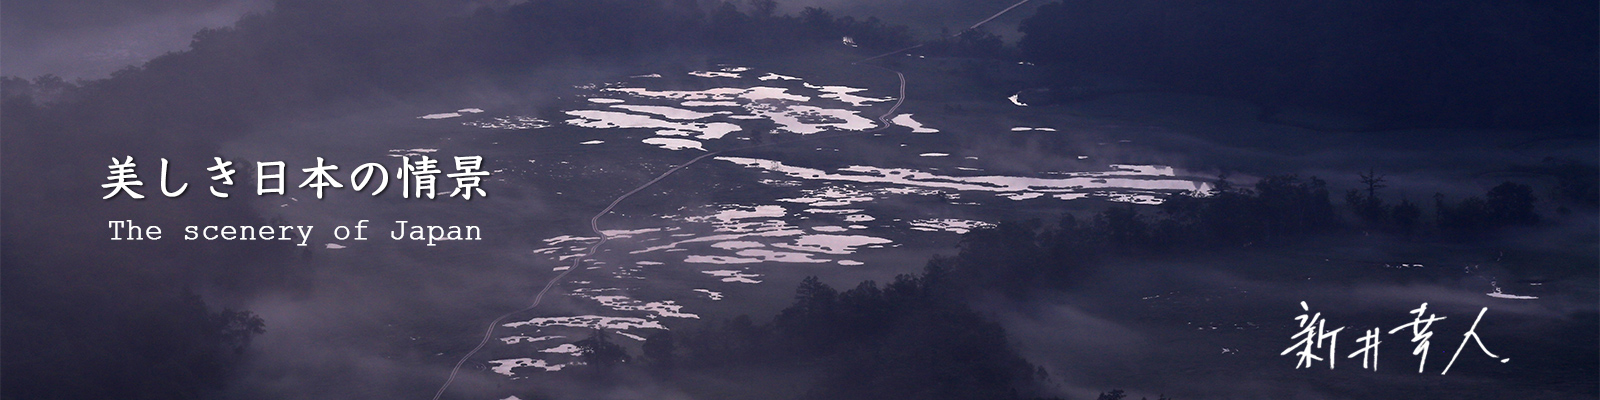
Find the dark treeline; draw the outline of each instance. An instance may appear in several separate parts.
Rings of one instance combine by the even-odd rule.
[[[1600,118],[1597,36],[1597,6],[1594,2],[1473,0],[1448,2],[1379,0],[1282,2],[1251,0],[1180,2],[1149,0],[1068,0],[1040,7],[1020,28],[1025,35],[1018,44],[1027,58],[1052,70],[1060,87],[1083,86],[1085,73],[1120,76],[1164,84],[1181,90],[1253,100],[1271,110],[1288,106],[1325,108],[1365,115],[1374,119],[1371,129],[1423,126],[1478,127],[1591,126]]]
[[[1371,172],[1361,175],[1366,186],[1346,192],[1344,205],[1335,205],[1325,182],[1314,177],[1306,179],[1291,175],[1263,178],[1252,187],[1237,187],[1222,179],[1210,192],[1169,197],[1154,213],[1146,213],[1133,206],[1113,206],[1084,219],[1068,213],[1051,226],[1037,220],[999,223],[996,227],[971,231],[963,237],[959,254],[945,261],[970,290],[1024,295],[1036,289],[1057,289],[1075,286],[1101,263],[1112,258],[1163,257],[1194,254],[1198,251],[1290,245],[1326,235],[1379,233],[1410,241],[1468,242],[1493,240],[1508,228],[1534,226],[1543,221],[1537,212],[1541,203],[1530,185],[1506,182],[1491,188],[1485,195],[1452,200],[1436,194],[1429,214],[1425,206],[1403,199],[1393,204],[1384,200],[1383,176]],[[1593,211],[1597,205],[1592,196],[1560,197],[1559,193],[1593,193],[1593,183],[1587,189],[1558,186],[1543,208],[1556,208],[1558,213],[1569,213],[1572,206]]]
[[[268,222],[246,202],[196,198],[194,187],[187,198],[103,201],[109,156],[136,156],[148,195],[159,185],[153,167],[164,157],[179,165],[209,165],[222,143],[269,121],[329,111],[329,104],[378,98],[416,98],[438,93],[465,79],[523,77],[539,67],[567,63],[606,65],[703,53],[760,51],[772,55],[838,45],[845,36],[867,50],[887,50],[913,43],[909,30],[871,18],[840,17],[818,7],[780,16],[771,0],[739,3],[686,0],[534,0],[503,8],[470,8],[458,2],[280,0],[273,10],[244,17],[235,26],[198,32],[188,51],[169,54],[92,82],[68,82],[52,77],[0,80],[1,146],[0,217],[0,302],[5,303],[0,384],[5,399],[179,399],[207,397],[221,386],[252,336],[271,326],[251,313],[221,307],[262,291],[297,286],[307,277],[302,256],[286,245],[223,243],[192,246],[173,239],[136,243],[107,241],[106,221],[131,219],[141,224],[261,225]],[[1252,189],[1223,187],[1208,197],[1173,199],[1158,218],[1115,207],[1083,222],[1069,217],[1055,227],[1014,223],[969,234],[960,256],[932,262],[926,273],[879,286],[870,282],[841,293],[812,279],[801,286],[795,304],[766,325],[740,317],[674,340],[666,333],[651,338],[641,356],[648,365],[690,370],[746,363],[817,365],[811,396],[819,398],[1004,398],[1029,396],[1042,376],[1006,344],[1005,332],[960,301],[952,281],[1001,289],[999,275],[968,278],[969,265],[995,265],[992,273],[1046,277],[1046,283],[1071,280],[1071,269],[1051,264],[1052,254],[1097,244],[1126,253],[1228,242],[1277,243],[1311,232],[1345,229],[1358,223],[1387,227],[1425,226],[1403,199],[1397,206],[1352,196],[1371,218],[1351,223],[1331,204],[1323,182],[1290,178],[1267,179]],[[1029,22],[1021,50],[1041,63],[1089,69],[1143,65],[1126,71],[1182,87],[1229,93],[1257,99],[1364,104],[1411,119],[1422,113],[1517,125],[1536,118],[1559,123],[1572,112],[1593,112],[1592,84],[1567,82],[1564,72],[1589,60],[1565,59],[1569,46],[1592,46],[1592,33],[1535,47],[1478,46],[1449,60],[1505,70],[1483,85],[1450,86],[1472,69],[1456,69],[1420,80],[1414,63],[1385,66],[1399,77],[1376,85],[1349,85],[1351,47],[1278,45],[1297,73],[1213,68],[1238,61],[1220,55],[1262,54],[1221,51],[1235,43],[1244,50],[1306,35],[1248,35],[1248,41],[1166,41],[1194,24],[1164,24],[1140,30],[1156,48],[1096,37],[1095,31],[1144,20],[1138,12],[1115,18],[1075,2],[1043,9]],[[1536,221],[1523,205],[1538,198],[1524,186],[1507,186],[1480,199],[1438,200],[1431,232],[1483,232]],[[929,44],[930,51],[958,57],[1005,57],[1008,51],[994,34],[975,32]],[[583,343],[596,368],[628,356],[602,335]],[[1467,4],[1454,15],[1485,16],[1484,10],[1551,10],[1537,3]],[[1594,188],[1578,179],[1560,191],[1593,204]],[[1557,33],[1573,20],[1593,20],[1587,7],[1548,22]],[[172,180],[207,183],[203,168],[177,168]],[[1407,29],[1463,29],[1464,19],[1446,19],[1413,26]],[[1214,13],[1173,13],[1186,21],[1234,20]],[[1145,58],[1184,53],[1177,48],[1215,56],[1177,61]],[[1388,53],[1417,52],[1419,43],[1378,47]],[[1443,43],[1444,49],[1421,48],[1421,60],[1461,46]],[[1240,64],[1247,67],[1286,61],[1261,56]],[[1494,39],[1537,44],[1546,35]],[[1313,63],[1304,58],[1308,50],[1336,56]],[[1492,18],[1534,18],[1556,13],[1539,11]],[[1290,8],[1260,7],[1263,13],[1293,12]],[[1139,12],[1161,9],[1125,2]],[[1505,97],[1489,109],[1482,98]],[[1258,24],[1288,23],[1259,17]],[[1342,7],[1388,7],[1361,3]]]
[[[842,293],[814,277],[806,278],[796,290],[794,303],[764,324],[756,324],[748,315],[727,319],[681,335],[665,331],[647,337],[637,368],[649,369],[661,381],[671,383],[691,375],[731,369],[762,369],[774,374],[804,376],[806,390],[798,399],[874,399],[897,398],[940,399],[1019,399],[1038,394],[1048,379],[1045,372],[1026,361],[1011,347],[1003,327],[968,307],[943,262],[930,262],[922,274],[900,276],[883,287],[870,280]],[[633,359],[599,332],[579,343],[587,369],[598,374]]]
[[[598,66],[729,51],[760,50],[771,55],[838,45],[845,35],[869,50],[905,45],[912,39],[904,28],[808,8],[797,15],[775,15],[772,1],[733,4],[675,0],[529,1],[511,7],[473,9],[454,1],[281,0],[269,11],[245,16],[233,26],[196,33],[189,50],[164,55],[101,80],[70,82],[52,76],[0,79],[5,145],[0,150],[0,200],[5,204],[0,232],[4,312],[1,397],[8,399],[183,399],[213,396],[227,381],[249,339],[271,326],[250,312],[227,309],[267,290],[298,290],[309,282],[307,254],[277,243],[183,243],[172,228],[200,222],[213,225],[262,225],[270,223],[244,199],[212,199],[201,185],[177,200],[160,196],[159,159],[171,160],[173,182],[209,182],[210,174],[194,165],[210,165],[222,143],[273,121],[328,114],[362,102],[425,99],[477,78],[516,83],[539,79],[538,68],[565,63]],[[135,156],[146,199],[102,199],[110,157]],[[108,220],[168,227],[161,241],[109,241]],[[252,178],[244,160],[235,160],[241,182]]]
[[[1016,47],[1006,45],[1003,37],[981,27],[976,29],[954,33],[944,29],[938,38],[931,40],[918,50],[934,56],[985,59],[1011,60],[1018,57]]]
[[[763,324],[746,315],[708,324],[697,331],[677,334],[664,331],[648,337],[638,358],[608,341],[603,331],[579,343],[590,371],[603,375],[620,365],[653,372],[657,379],[669,384],[688,376],[737,369],[759,369],[806,376],[805,398],[852,399],[911,398],[1028,398],[1050,392],[1051,381],[1045,370],[1033,366],[1013,349],[1003,328],[968,306],[969,299],[995,293],[1026,297],[1042,291],[1070,290],[1087,281],[1097,267],[1113,259],[1159,258],[1227,248],[1284,246],[1329,235],[1378,233],[1417,240],[1460,241],[1491,240],[1507,227],[1539,225],[1538,199],[1532,186],[1506,181],[1482,195],[1451,201],[1438,196],[1429,217],[1422,206],[1403,199],[1393,205],[1384,200],[1384,176],[1370,172],[1361,174],[1363,187],[1347,191],[1343,205],[1335,202],[1325,181],[1288,175],[1265,178],[1248,187],[1236,186],[1221,178],[1209,192],[1171,196],[1151,214],[1131,206],[1111,206],[1084,219],[1067,213],[1051,227],[1037,221],[1003,223],[964,234],[957,255],[931,259],[920,275],[902,275],[884,286],[868,280],[842,293],[812,276],[799,284],[792,304]],[[1546,207],[1597,207],[1591,197],[1560,195],[1593,191],[1556,185]],[[1124,392],[1117,390],[1099,394],[1099,399],[1124,399]]]
[[[5,306],[0,338],[5,351],[0,397],[22,399],[70,399],[93,398],[158,399],[199,398],[220,389],[252,336],[263,332],[266,324],[251,312],[221,309],[265,288],[297,286],[306,264],[284,243],[182,243],[175,228],[199,221],[228,225],[262,225],[268,223],[244,202],[199,198],[193,186],[183,198],[164,199],[159,192],[158,157],[174,158],[181,165],[215,154],[215,142],[187,139],[204,136],[206,129],[226,121],[201,119],[183,122],[184,127],[165,130],[161,120],[185,120],[180,111],[93,97],[42,107],[25,97],[7,94],[0,126],[6,137],[0,162],[6,178],[0,185],[4,227],[0,231],[0,300]],[[110,159],[114,155],[138,156],[145,200],[102,200]],[[160,241],[112,241],[108,221],[132,220],[143,226],[158,225],[168,229]],[[203,168],[173,170],[172,179],[204,183]],[[193,293],[207,293],[205,302]]]

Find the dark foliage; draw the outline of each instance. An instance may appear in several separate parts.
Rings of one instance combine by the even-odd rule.
[[[1069,214],[1062,217],[1055,226],[1045,226],[1038,221],[1004,222],[993,228],[971,231],[962,238],[959,255],[951,259],[937,259],[932,263],[947,265],[962,277],[960,281],[972,287],[1016,295],[1025,295],[1028,288],[1072,286],[1090,268],[1106,257],[1157,257],[1180,250],[1279,243],[1286,243],[1303,236],[1341,229],[1342,225],[1329,201],[1325,182],[1315,178],[1304,180],[1294,176],[1280,176],[1260,180],[1253,189],[1234,188],[1227,180],[1218,181],[1215,191],[1187,196],[1173,196],[1160,206],[1160,216],[1144,215],[1132,206],[1111,206],[1085,221]]]
[[[929,55],[947,57],[990,59],[1015,59],[1014,49],[1006,45],[1002,37],[981,28],[973,30],[963,31],[954,36],[947,30],[941,32],[939,39],[931,41],[922,47]]]
[[[1036,369],[1010,348],[1003,328],[967,307],[950,286],[948,272],[938,263],[931,263],[922,275],[903,275],[881,288],[871,280],[841,293],[812,277],[805,279],[796,290],[795,302],[781,312],[770,326],[755,326],[744,316],[702,330],[686,339],[685,365],[696,367],[760,364],[807,365],[809,370],[820,371],[805,398],[837,399],[925,398],[929,399],[1016,398],[1035,387]]]
[[[579,348],[578,355],[590,370],[598,372],[607,372],[616,365],[628,362],[632,359],[621,346],[611,341],[609,335],[602,329],[595,329],[591,336],[573,343]]]
[[[1434,219],[1424,220],[1422,207],[1405,199],[1388,206],[1381,197],[1382,177],[1370,171],[1361,175],[1364,188],[1348,192],[1347,202],[1356,220],[1345,221],[1330,203],[1326,182],[1316,178],[1303,179],[1292,175],[1263,178],[1251,188],[1238,188],[1222,178],[1211,192],[1172,196],[1158,207],[1159,212],[1148,216],[1132,205],[1110,206],[1084,221],[1068,213],[1054,226],[1046,226],[1037,221],[1003,222],[994,227],[975,230],[963,236],[957,256],[930,262],[951,269],[965,287],[1026,297],[1032,289],[1072,287],[1106,258],[1160,257],[1226,248],[1289,245],[1310,237],[1351,232],[1350,227],[1362,227],[1420,240],[1489,240],[1504,228],[1540,224],[1532,186],[1509,182],[1494,187],[1483,197],[1472,197],[1453,204],[1436,196]]]
[[[642,347],[643,357],[653,368],[659,371],[669,371],[675,367],[677,358],[677,346],[671,332],[663,330],[648,336]]]
[[[1558,212],[1570,212],[1572,208],[1593,210],[1600,206],[1600,169],[1593,165],[1573,161],[1547,157],[1542,163],[1535,165],[1519,165],[1509,168],[1507,172],[1547,177],[1555,180],[1555,184],[1544,197],[1557,205]]]
[[[1121,400],[1127,397],[1123,390],[1119,389],[1115,389],[1109,392],[1102,392],[1097,398],[1097,400]]]
[[[1385,178],[1374,171],[1369,170],[1369,172],[1360,174],[1360,180],[1365,190],[1351,189],[1346,193],[1346,203],[1364,223],[1371,225],[1382,225],[1387,223],[1390,217],[1387,206],[1378,194],[1379,190],[1386,187]]]
[[[1120,389],[1115,389],[1108,392],[1103,392],[1098,395],[1097,400],[1122,400],[1127,398],[1126,393]],[[1172,400],[1172,399],[1160,394],[1157,400]]]
[[[1293,175],[1267,177],[1257,182],[1253,189],[1235,188],[1223,181],[1210,193],[1199,196],[1176,196],[1160,206],[1170,222],[1163,221],[1166,230],[1162,238],[1168,241],[1165,247],[1228,245],[1236,246],[1254,243],[1282,243],[1307,235],[1327,232],[1341,228],[1345,224],[1337,216],[1328,198],[1329,194],[1326,182],[1315,177],[1303,179]]]
[[[0,150],[0,168],[7,172],[0,191],[4,204],[0,248],[0,297],[5,307],[0,343],[6,350],[0,382],[6,398],[52,399],[59,398],[190,399],[214,394],[228,378],[250,338],[262,331],[263,321],[246,311],[210,312],[198,296],[184,293],[184,287],[219,288],[241,296],[272,286],[293,285],[304,271],[288,245],[276,243],[219,243],[186,247],[170,229],[164,240],[152,242],[109,242],[106,221],[131,219],[140,224],[179,227],[200,215],[219,225],[260,225],[267,223],[244,203],[192,198],[105,202],[96,182],[103,182],[110,155],[135,155],[142,166],[158,165],[157,157],[170,157],[177,165],[195,165],[215,154],[210,135],[222,136],[236,127],[232,113],[220,113],[203,119],[173,105],[204,100],[178,100],[152,92],[125,99],[116,97],[138,89],[113,87],[127,82],[82,88],[44,77],[30,82],[8,78],[4,83],[4,118],[0,122],[7,143]],[[192,182],[206,179],[175,171],[173,178]],[[158,180],[147,172],[141,175],[148,185],[158,185]],[[212,304],[230,304],[227,298]]]
[[[686,335],[681,340],[685,354],[679,366],[690,368],[720,367],[753,363],[757,364],[770,362],[792,356],[775,343],[772,326],[755,324],[749,316],[741,315],[736,317],[709,324],[698,331]]]
[[[83,303],[107,307],[112,314],[89,310],[66,318],[51,314],[53,303],[23,304],[7,302],[5,398],[28,399],[72,399],[95,398],[144,399],[186,399],[212,396],[220,390],[252,337],[265,332],[265,323],[249,311],[224,310],[213,313],[197,295],[185,293],[120,304],[88,300]]]
[[[1435,196],[1436,219],[1440,233],[1449,239],[1460,240],[1483,238],[1503,228],[1514,226],[1530,226],[1538,223],[1540,219],[1534,208],[1534,204],[1537,200],[1530,186],[1511,182],[1506,182],[1493,188],[1483,197],[1470,197],[1454,204],[1448,203],[1442,194]]]
[[[730,4],[708,11],[692,0],[529,1],[506,7],[464,10],[460,2],[349,0],[280,0],[268,11],[245,16],[233,26],[195,33],[190,50],[162,55],[145,64],[115,72],[109,79],[71,83],[54,76],[0,79],[3,185],[2,295],[5,306],[3,380],[5,398],[198,398],[216,389],[239,360],[230,346],[242,349],[261,321],[245,311],[206,314],[197,300],[171,298],[184,287],[206,287],[229,299],[212,299],[215,305],[241,302],[257,292],[301,286],[309,273],[293,249],[274,243],[213,243],[197,246],[172,239],[134,244],[105,241],[105,221],[132,219],[143,225],[182,226],[200,219],[215,225],[262,225],[265,221],[247,202],[197,198],[192,187],[185,199],[100,200],[109,157],[134,155],[148,196],[156,183],[150,167],[167,157],[176,166],[207,165],[225,142],[266,123],[330,113],[352,103],[426,97],[466,80],[526,78],[528,70],[568,62],[627,64],[633,60],[696,57],[715,51],[758,49],[774,54],[838,44],[845,35],[869,50],[906,45],[911,39],[905,28],[814,11],[808,18],[774,14],[775,3],[755,0],[748,15]],[[602,335],[591,342],[595,366],[617,359]],[[204,168],[175,168],[173,181],[207,182]],[[653,364],[671,363],[659,343],[649,356]]]
[[[1422,211],[1420,207],[1406,199],[1402,199],[1400,203],[1396,204],[1389,212],[1389,219],[1392,223],[1396,232],[1403,236],[1410,236],[1416,233],[1421,222]]]

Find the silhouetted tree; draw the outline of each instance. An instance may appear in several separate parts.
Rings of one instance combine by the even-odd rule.
[[[834,29],[834,18],[831,13],[824,9],[817,7],[805,7],[799,15],[801,25],[809,36],[815,39],[825,40],[832,39],[837,40],[836,33]]]
[[[836,328],[838,294],[836,290],[821,281],[815,276],[809,276],[796,288],[795,301],[792,306],[783,310],[774,319],[775,326],[784,333],[798,337],[804,343],[827,343],[836,339]]]
[[[725,42],[737,42],[751,35],[754,28],[750,24],[749,17],[738,11],[737,6],[730,2],[722,2],[711,11],[710,24],[707,33],[712,40]]]
[[[596,328],[592,335],[587,338],[574,343],[579,349],[579,356],[587,365],[598,371],[604,372],[609,370],[615,365],[627,362],[630,358],[622,347],[610,341],[609,335],[602,329]]]
[[[672,333],[669,331],[663,330],[647,336],[642,348],[643,356],[655,369],[663,371],[673,369],[676,359],[676,345]]]
[[[748,0],[751,7],[751,16],[755,18],[763,20],[773,18],[776,14],[776,10],[778,6],[777,2],[773,0]]]
[[[956,257],[956,274],[970,286],[975,287],[994,288],[997,292],[1015,296],[1024,296],[1028,294],[1023,288],[1031,286],[1045,276],[1056,278],[1052,282],[1065,284],[1070,278],[1068,271],[1063,271],[1065,266],[1052,259],[1041,243],[1042,222],[1035,220],[1021,222],[1004,221],[991,228],[973,230],[963,236],[959,245],[961,250]],[[1097,235],[1093,239],[1098,243],[1104,238]]]
[[[1397,232],[1403,235],[1409,236],[1415,233],[1422,214],[1420,207],[1406,199],[1402,198],[1401,202],[1394,206],[1391,211],[1390,219],[1394,224]]]
[[[1095,225],[1098,230],[1103,233],[1105,242],[1114,248],[1125,251],[1135,249],[1146,242],[1148,238],[1148,225],[1140,214],[1131,206],[1124,207],[1111,207],[1097,214],[1095,220]]]
[[[1481,238],[1499,229],[1510,226],[1523,226],[1536,224],[1540,219],[1534,208],[1535,198],[1532,193],[1532,188],[1526,185],[1509,182],[1505,182],[1488,191],[1485,197],[1470,197],[1455,204],[1449,204],[1442,194],[1435,194],[1436,222],[1441,232],[1451,239],[1458,240]]]
[[[1261,222],[1266,230],[1265,235],[1258,240],[1273,241],[1298,235],[1324,232],[1337,226],[1337,217],[1328,198],[1329,194],[1324,181],[1314,176],[1304,180],[1295,175],[1284,175],[1262,178],[1255,186],[1255,201],[1258,205]]]
[[[1523,225],[1533,225],[1539,221],[1539,217],[1534,210],[1534,204],[1537,200],[1533,193],[1532,188],[1526,185],[1510,182],[1505,182],[1493,188],[1486,194],[1485,206],[1494,225],[1500,226]]]
[[[1378,190],[1388,186],[1384,183],[1387,179],[1370,169],[1368,173],[1359,173],[1360,181],[1364,186],[1364,190],[1358,191],[1352,188],[1346,195],[1346,202],[1355,214],[1372,227],[1380,227],[1387,222],[1388,210],[1382,199],[1378,194]]]
[[[900,275],[891,283],[880,288],[872,282],[865,282],[837,296],[835,319],[817,322],[834,326],[840,334],[827,341],[800,344],[804,348],[817,349],[810,356],[821,356],[823,376],[805,398],[831,399],[871,399],[896,398],[941,399],[1016,398],[1020,390],[1032,390],[1035,368],[1011,349],[1003,329],[969,308],[958,298],[960,294],[940,287],[950,282],[941,263],[931,262],[922,275]],[[801,315],[815,296],[798,296],[796,303],[782,314]],[[825,293],[815,281],[801,284],[802,292]],[[806,341],[806,336],[789,336]]]
[[[1096,398],[1099,400],[1121,400],[1127,397],[1123,390],[1119,389],[1115,389],[1109,392],[1103,392]]]
[[[931,41],[922,47],[930,54],[929,55],[949,57],[996,59],[1008,58],[1008,50],[1002,37],[980,27],[980,28],[968,31],[964,31],[953,37],[947,28],[941,30],[938,40]]]

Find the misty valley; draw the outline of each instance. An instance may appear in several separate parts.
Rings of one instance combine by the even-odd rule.
[[[9,77],[3,79],[3,292],[3,399],[149,398],[715,399],[1134,399],[1593,398],[1600,393],[1600,150],[1595,85],[1594,7],[1533,3],[1314,2],[1182,4],[1148,1],[814,2],[651,0],[477,2],[276,0],[197,33],[177,50],[96,79]],[[308,195],[133,201],[101,186],[120,158],[192,164],[377,165],[406,195],[438,154],[471,154],[474,196]],[[211,183],[209,171],[173,168],[172,182]],[[280,168],[276,179],[296,183],[312,172]]]

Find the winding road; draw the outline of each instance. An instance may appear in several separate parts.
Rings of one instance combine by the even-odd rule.
[[[582,256],[575,258],[571,266],[550,279],[537,294],[529,306],[501,315],[489,323],[480,342],[471,350],[463,355],[453,367],[447,379],[432,399],[439,400],[449,388],[466,362],[489,343],[497,326],[510,316],[532,310],[539,306],[546,295],[557,284],[564,281],[571,272],[578,269],[585,260],[593,256],[611,237],[600,229],[599,222],[602,217],[610,213],[625,200],[677,172],[704,159],[727,153],[802,142],[881,132],[893,126],[890,120],[905,101],[907,82],[904,73],[880,65],[863,64],[894,73],[899,80],[899,95],[894,104],[878,118],[881,126],[869,130],[830,135],[820,135],[785,141],[746,146],[706,153],[669,169],[658,176],[617,197],[602,210],[590,218],[590,228],[601,239],[589,246]],[[1031,0],[1022,0],[966,29],[945,37],[955,37],[977,28]],[[863,65],[862,63],[922,46],[919,44],[852,62],[852,65]]]

